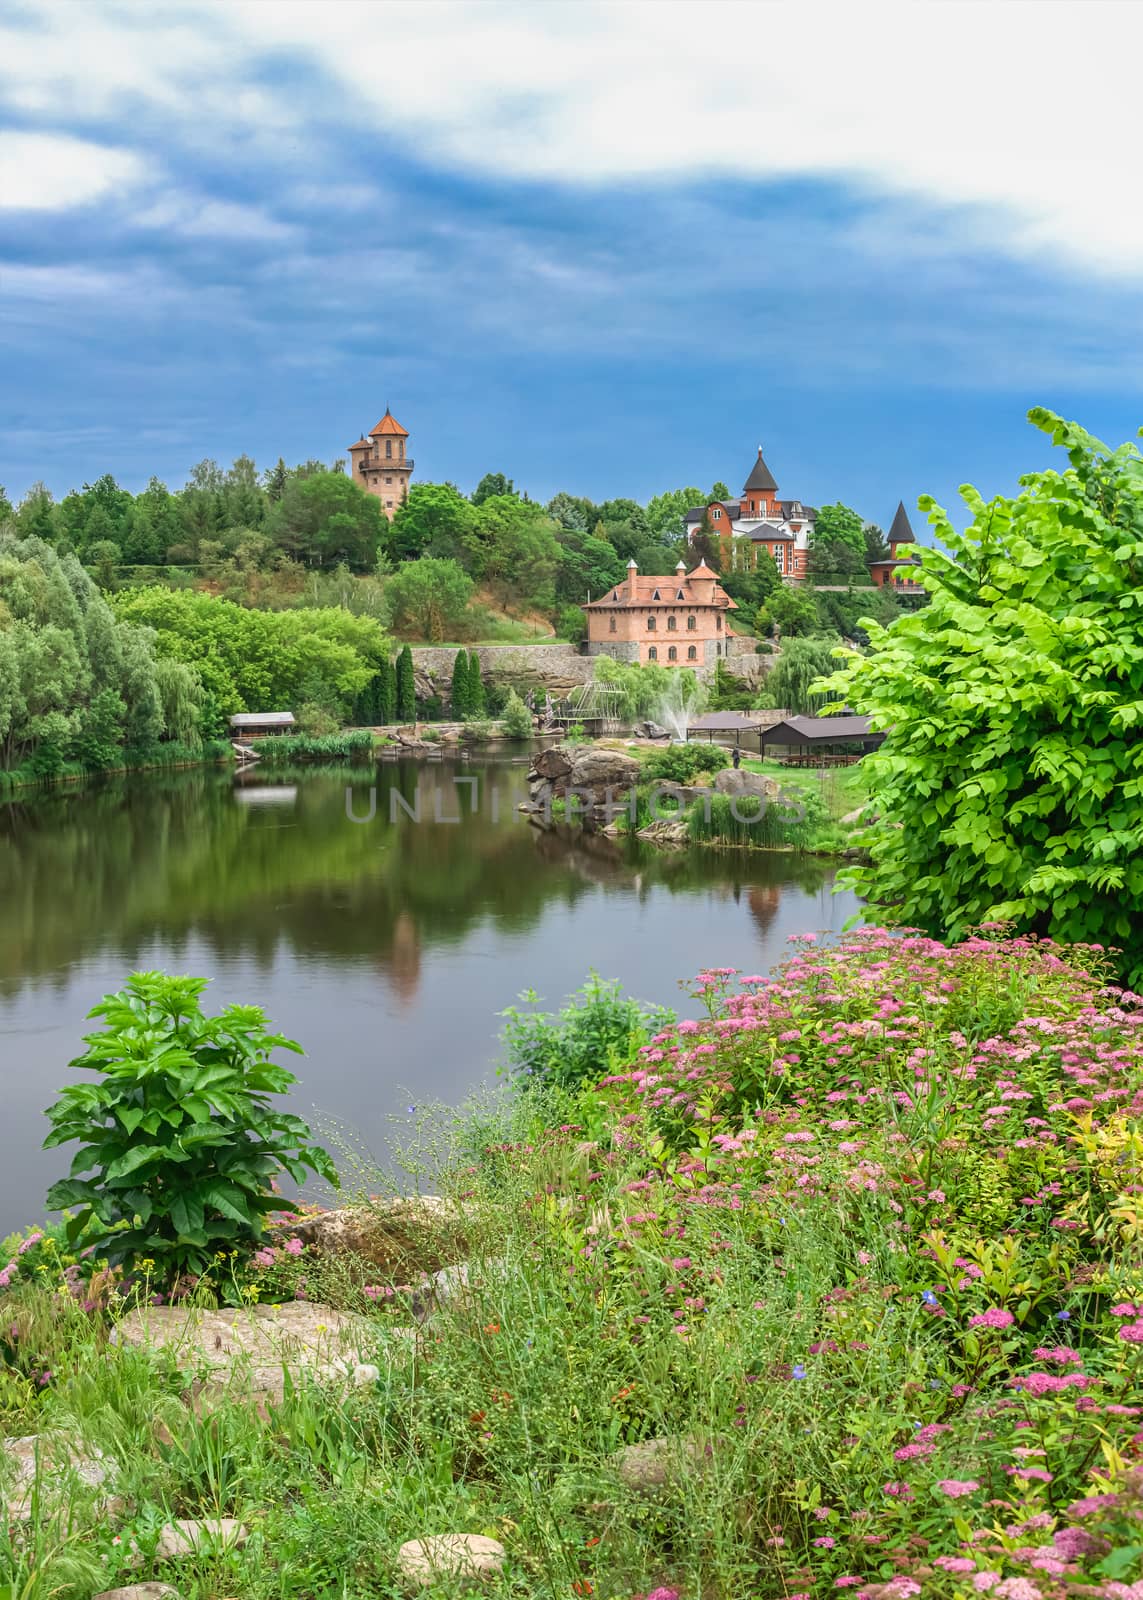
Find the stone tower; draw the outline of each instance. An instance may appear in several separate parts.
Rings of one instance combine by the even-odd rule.
[[[352,479],[379,499],[386,516],[391,520],[406,497],[414,463],[407,453],[408,431],[397,422],[387,406],[384,416],[368,436],[364,436],[349,448]]]

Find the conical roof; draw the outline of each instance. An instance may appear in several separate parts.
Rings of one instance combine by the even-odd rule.
[[[762,490],[773,491],[777,489],[777,484],[763,458],[761,446],[759,446],[756,461],[743,487],[744,491],[755,490]]]
[[[378,425],[372,431],[372,435],[395,435],[408,436],[408,430],[404,429],[392,416],[388,406],[385,413]]]
[[[887,536],[889,544],[895,544],[909,542],[917,542],[902,500],[899,504]]]

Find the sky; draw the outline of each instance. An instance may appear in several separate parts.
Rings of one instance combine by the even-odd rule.
[[[416,480],[451,480],[470,490],[485,471],[504,471],[537,499],[562,489],[600,499],[724,481],[737,492],[761,443],[782,495],[816,504],[842,500],[881,525],[924,492],[952,507],[964,481],[993,495],[1054,458],[1024,415],[1046,404],[1117,445],[1143,425],[1143,207],[1137,204],[1143,7],[1092,0],[1035,5],[967,0],[831,5],[724,0],[273,0],[4,0],[0,8],[0,481],[15,498],[40,478],[58,495],[110,471],[132,490],[156,474],[177,488],[197,460],[336,458],[389,407],[409,431]]]

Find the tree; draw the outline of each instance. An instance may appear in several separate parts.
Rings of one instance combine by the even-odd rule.
[[[512,480],[501,473],[486,473],[479,482],[471,497],[471,502],[474,507],[480,507],[491,497],[515,497],[516,493]]]
[[[380,722],[384,725],[393,725],[396,720],[397,686],[395,669],[391,658],[386,652],[379,670],[379,702]]]
[[[547,506],[547,514],[560,528],[566,531],[585,533],[599,520],[598,511],[592,502],[585,498],[571,495],[561,491],[554,496]]]
[[[385,582],[385,596],[390,624],[397,631],[434,642],[456,634],[463,626],[466,612],[474,591],[472,580],[455,561],[425,557],[402,565]]]
[[[14,516],[14,509],[5,489],[1,484],[0,487],[0,525]]]
[[[505,736],[514,740],[522,740],[531,737],[533,730],[533,718],[523,701],[514,689],[510,689],[507,700],[501,715],[501,727]]]
[[[425,483],[411,486],[406,499],[396,511],[387,537],[387,547],[392,558],[398,561],[414,560],[425,554],[440,559],[464,560],[467,537],[474,526],[474,508],[452,485]]]
[[[577,604],[596,598],[624,578],[624,564],[611,542],[581,530],[566,528],[557,535],[559,562],[555,582],[556,600]]]
[[[114,582],[116,568],[122,561],[122,550],[113,540],[104,538],[96,541],[87,548],[87,560],[95,572],[96,580],[103,589],[110,589]]]
[[[400,723],[414,722],[416,718],[416,706],[414,666],[410,647],[406,644],[400,652],[397,660],[396,677],[396,720]]]
[[[309,565],[323,567],[343,562],[356,572],[372,568],[383,536],[387,534],[387,523],[378,501],[343,474],[319,470],[305,476],[291,476],[280,501],[273,508],[268,525],[273,536],[292,555]]]
[[[774,705],[796,714],[815,714],[837,697],[813,688],[816,683],[840,669],[840,662],[834,653],[841,645],[837,637],[790,638],[784,643],[780,655],[766,679],[767,695]]]
[[[264,485],[268,499],[272,502],[278,502],[284,494],[289,475],[283,458],[280,456],[274,468],[268,469],[264,475]]]
[[[777,629],[783,637],[808,634],[818,631],[819,621],[818,611],[813,594],[802,588],[781,584],[776,588],[758,614],[756,626],[760,633],[771,634]]]
[[[692,543],[692,549],[696,562],[705,562],[712,570],[719,572],[721,565],[721,541],[712,521],[708,507],[703,514],[702,520],[695,533]]]
[[[864,529],[865,555],[866,564],[869,565],[875,562],[889,559],[889,547],[882,529],[875,523],[866,524]]]
[[[554,585],[562,554],[553,527],[541,508],[502,494],[485,500],[476,515],[474,527],[466,542],[469,570],[486,584],[502,607],[550,607],[554,600]]]
[[[685,518],[689,509],[708,504],[701,490],[694,486],[666,492],[652,498],[648,503],[645,514],[647,523],[652,532],[667,543],[685,538],[686,529]]]
[[[730,491],[727,485],[719,479],[713,484],[708,497],[708,502],[720,501],[725,502],[730,499]]]
[[[469,681],[467,652],[462,649],[457,652],[453,666],[450,697],[452,714],[455,719],[462,720],[469,715]]]
[[[921,503],[948,552],[924,550],[921,567],[931,603],[884,630],[870,626],[871,653],[837,677],[836,690],[887,734],[882,748],[867,761],[874,797],[885,824],[870,836],[871,863],[853,875],[880,914],[954,940],[982,922],[1009,921],[1021,932],[1125,948],[1120,967],[1132,988],[1143,978],[1143,832],[1139,825],[1139,795],[1143,787],[1143,633],[1143,459],[1134,443],[1112,451],[1077,425],[1039,408],[1029,419],[1068,453],[1070,469],[1029,473],[1015,495],[986,501],[972,488],[962,491],[973,520],[963,535],[928,496]]]
[[[473,718],[482,718],[486,712],[486,700],[479,659],[475,651],[469,653],[467,698],[469,713]]]
[[[865,545],[864,521],[859,514],[839,502],[819,508],[816,513],[812,531],[811,547],[816,548],[820,545],[846,545],[864,561]]]

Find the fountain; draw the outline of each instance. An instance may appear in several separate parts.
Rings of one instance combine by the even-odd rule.
[[[686,743],[689,722],[701,711],[707,697],[705,687],[688,669],[670,669],[668,683],[655,702],[652,718],[657,723],[668,730],[674,743]]]

